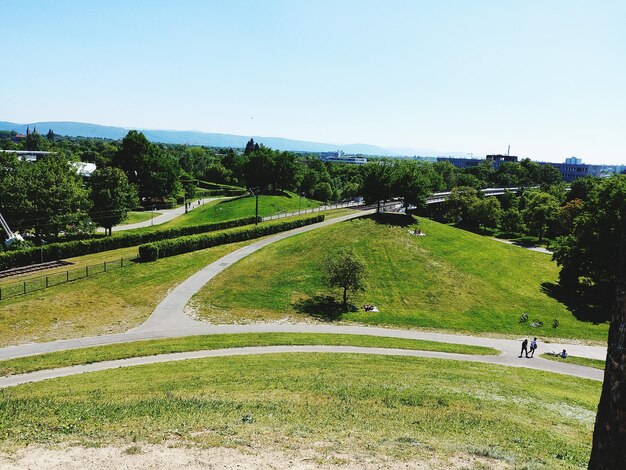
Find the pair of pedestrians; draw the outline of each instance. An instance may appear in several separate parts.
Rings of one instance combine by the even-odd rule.
[[[521,352],[519,358],[523,358],[521,357],[525,354],[525,358],[530,358],[534,357],[535,350],[537,349],[537,339],[538,338],[534,337],[530,344],[530,356],[529,353],[528,344],[528,340],[527,338],[523,339]]]

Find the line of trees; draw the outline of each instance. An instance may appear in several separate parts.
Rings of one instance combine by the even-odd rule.
[[[504,164],[496,171],[487,163],[462,170],[446,162],[430,163],[391,159],[374,159],[364,166],[322,162],[317,155],[275,151],[250,140],[243,150],[218,149],[196,146],[158,144],[148,141],[140,131],[130,131],[121,141],[57,136],[51,129],[45,137],[33,131],[22,142],[13,142],[11,133],[0,132],[0,148],[15,150],[30,148],[55,152],[55,156],[42,158],[36,162],[22,162],[9,154],[3,154],[1,174],[3,189],[0,199],[0,209],[17,229],[33,233],[37,239],[55,238],[62,232],[69,235],[89,232],[96,225],[103,226],[110,234],[111,228],[124,220],[129,210],[139,204],[150,208],[178,197],[192,197],[199,182],[221,183],[253,188],[263,192],[295,191],[307,197],[327,202],[350,199],[362,195],[370,204],[400,196],[407,204],[423,208],[426,198],[430,192],[460,188],[456,192],[470,200],[472,208],[449,209],[450,215],[469,225],[476,224],[487,227],[499,224],[516,232],[522,227],[537,227],[535,220],[541,216],[529,217],[530,210],[499,208],[490,200],[476,202],[470,191],[496,185],[542,185],[546,187],[561,180],[557,170],[549,166],[541,166],[529,160]],[[76,175],[71,163],[78,161],[95,163],[98,169],[87,182]],[[542,226],[548,234],[552,221],[547,220]]]

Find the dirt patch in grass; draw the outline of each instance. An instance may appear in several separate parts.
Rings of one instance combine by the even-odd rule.
[[[243,449],[219,447],[205,449],[176,447],[172,445],[136,445],[129,448],[119,447],[80,447],[48,448],[31,446],[11,455],[0,455],[0,467],[9,470],[23,470],[37,468],[72,470],[81,470],[87,468],[96,468],[105,470],[130,469],[159,469],[163,470],[192,469],[235,469],[239,470],[264,468],[269,469],[297,469],[301,470],[339,468],[346,470],[369,469],[434,469],[487,468],[491,469],[510,468],[505,462],[469,454],[458,454],[446,460],[434,458],[399,460],[381,457],[367,457],[356,454],[337,454],[326,451],[324,446],[320,446],[292,451],[283,451],[265,448],[247,448]]]

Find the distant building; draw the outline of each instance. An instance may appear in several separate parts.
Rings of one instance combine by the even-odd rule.
[[[583,164],[581,158],[573,157],[565,158],[565,163],[537,162],[542,165],[550,165],[558,169],[564,182],[571,182],[583,177],[588,176],[602,177],[608,175],[605,171],[605,165],[595,165]]]
[[[475,158],[471,158],[449,157],[437,157],[437,162],[441,162],[446,161],[450,163],[454,166],[458,168],[463,169],[477,166],[486,160]]]
[[[336,151],[324,152],[320,152],[319,154],[321,159],[325,161],[325,159],[330,158],[334,158],[346,156],[344,152],[340,150]]]
[[[24,151],[4,150],[0,150],[0,152],[16,154],[17,158],[24,161],[31,162],[37,161],[39,158],[55,154],[55,152],[41,151]],[[96,164],[87,162],[74,162],[70,164],[76,169],[76,173],[84,177],[90,177],[93,172],[97,169]]]
[[[514,163],[518,162],[518,156],[510,155],[495,154],[493,155],[487,155],[485,160],[492,162],[494,169],[497,170],[504,163]]]
[[[320,152],[320,159],[325,162],[355,164],[362,165],[368,162],[367,158],[363,157],[351,156],[347,155],[342,151],[338,151],[334,152]]]
[[[19,159],[29,161],[35,161],[42,157],[50,155],[55,152],[41,151],[28,151],[6,150],[0,150],[0,152],[16,154]]]

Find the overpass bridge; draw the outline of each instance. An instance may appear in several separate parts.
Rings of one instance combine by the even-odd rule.
[[[488,188],[480,190],[484,196],[499,196],[504,195],[506,191],[516,193],[526,188],[518,187],[510,187],[506,188]],[[447,200],[451,194],[451,191],[442,192],[434,193],[427,198],[427,204],[432,204],[439,203],[443,202]]]

